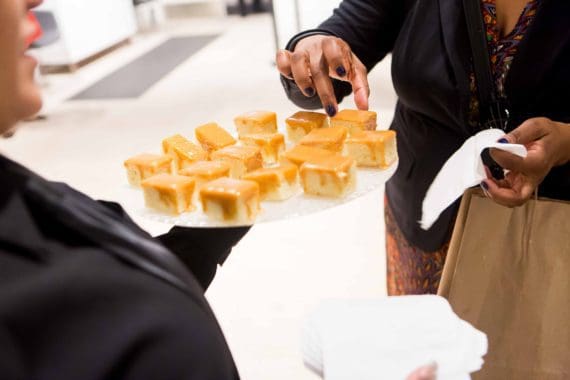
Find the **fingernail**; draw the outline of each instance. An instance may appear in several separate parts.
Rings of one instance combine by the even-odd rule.
[[[488,191],[489,189],[489,187],[487,183],[483,181],[483,182],[480,183],[481,188],[485,191]]]
[[[505,138],[502,138],[498,140],[498,144],[499,143],[505,144],[510,142]]]
[[[334,117],[336,114],[336,108],[332,105],[327,105],[326,108],[326,112],[330,117]]]
[[[338,66],[336,69],[337,74],[341,77],[347,76],[345,75],[347,74],[345,68],[341,65],[342,66]]]
[[[309,96],[311,97],[314,96],[315,92],[315,91],[312,87],[308,87],[305,89],[305,93]]]

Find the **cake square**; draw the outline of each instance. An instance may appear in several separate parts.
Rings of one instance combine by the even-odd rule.
[[[144,193],[145,203],[147,207],[169,214],[180,214],[194,209],[192,201],[193,195],[195,188],[195,180],[189,177],[169,174],[161,174],[151,177],[145,180],[141,183]]]
[[[334,155],[306,162],[301,166],[300,173],[301,183],[306,194],[338,198],[346,195],[354,190],[356,186],[356,164],[352,158],[339,155]]]
[[[347,128],[343,126],[338,127],[323,128],[315,129],[313,130],[299,141],[299,144],[323,149],[329,150],[335,153],[342,153],[343,148],[347,135]]]
[[[206,183],[222,177],[229,177],[231,167],[227,162],[217,161],[200,161],[192,164],[179,172],[180,175],[191,177],[195,179],[196,183],[195,199],[198,198],[199,191]]]
[[[163,140],[162,145],[164,153],[170,155],[173,159],[172,172],[175,173],[194,162],[208,159],[208,153],[199,146],[190,141],[181,135],[177,134]]]
[[[196,138],[201,145],[203,149],[209,153],[218,150],[227,146],[234,145],[236,141],[227,131],[215,123],[210,123],[197,127],[195,131]]]
[[[265,168],[254,171],[245,175],[243,178],[247,180],[251,180],[257,182],[260,188],[260,196],[262,200],[279,201],[287,199],[291,197],[296,193],[297,186],[297,178],[298,170],[296,166],[291,164],[287,164],[272,168]]]
[[[334,155],[334,153],[328,150],[302,145],[297,145],[283,154],[281,161],[286,163],[290,163],[295,165],[299,167],[305,162],[317,159],[328,156]]]
[[[161,173],[169,173],[171,169],[172,157],[167,155],[157,155],[144,153],[130,158],[123,163],[127,171],[127,175],[130,185],[137,187],[140,187],[142,181],[148,178]]]
[[[387,168],[398,159],[397,153],[396,136],[396,131],[387,130],[389,131],[366,131],[351,137],[345,142],[346,153],[356,161],[358,166],[363,167]]]
[[[233,120],[237,128],[239,136],[250,134],[265,133],[277,133],[277,116],[275,112],[265,111],[253,111],[238,116]]]
[[[314,129],[323,128],[328,127],[328,118],[326,114],[316,112],[300,111],[286,119],[287,132],[289,141],[296,143],[302,138]]]
[[[259,185],[253,181],[233,179],[231,178],[221,178],[205,184],[200,191],[200,197],[204,213],[215,220],[238,223],[252,223],[260,210],[260,195]]]
[[[376,130],[377,124],[377,116],[376,112],[370,111],[344,109],[337,113],[337,115],[330,119],[331,127],[342,126],[348,128],[349,135],[353,135],[359,132],[367,130]]]
[[[256,134],[244,135],[240,137],[240,141],[247,146],[260,147],[263,160],[266,164],[273,164],[278,162],[280,155],[285,151],[285,139],[283,134],[277,133],[273,134]]]
[[[229,164],[231,168],[230,171],[230,176],[237,179],[241,178],[246,173],[261,168],[263,165],[263,161],[260,149],[256,147],[244,146],[228,146],[212,153],[212,160],[216,160],[225,162]]]

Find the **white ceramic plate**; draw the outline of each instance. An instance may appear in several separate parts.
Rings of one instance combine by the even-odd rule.
[[[349,202],[383,186],[392,176],[396,172],[398,161],[384,170],[376,169],[357,169],[357,189],[343,198],[329,198],[304,195],[300,187],[297,194],[288,200],[276,202],[270,201],[265,201],[261,203],[262,210],[255,220],[255,224],[293,218],[314,213]],[[175,216],[163,214],[145,207],[142,190],[129,186],[125,184],[118,194],[118,200],[127,211],[132,214],[140,215],[151,220],[179,226],[203,228],[211,227],[241,226],[238,224],[218,221],[208,218],[199,207],[194,211]]]

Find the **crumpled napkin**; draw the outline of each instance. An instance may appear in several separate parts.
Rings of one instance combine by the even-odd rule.
[[[402,380],[418,368],[434,362],[438,364],[438,380],[462,380],[471,378],[469,374],[480,369],[484,363],[482,358],[487,352],[487,336],[459,318],[452,310],[447,300],[438,296],[416,296],[391,297],[368,300],[331,300],[323,302],[307,319],[304,325],[302,340],[302,349],[305,365],[326,380],[375,380],[379,379]]]
[[[462,147],[451,156],[441,169],[428,190],[422,205],[422,218],[420,222],[421,227],[425,230],[429,229],[437,220],[443,211],[451,205],[469,188],[480,184],[486,177],[484,166],[480,156],[485,148],[496,148],[526,158],[527,152],[525,146],[517,144],[504,144],[496,142],[504,135],[504,131],[496,128],[482,131],[466,140]]]

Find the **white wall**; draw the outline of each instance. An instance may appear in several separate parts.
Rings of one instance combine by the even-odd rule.
[[[48,65],[68,65],[77,63],[130,37],[136,32],[136,24],[132,0],[46,0],[39,10],[48,10],[54,13],[61,33],[61,38],[57,43],[39,52],[39,57],[42,63]]]

